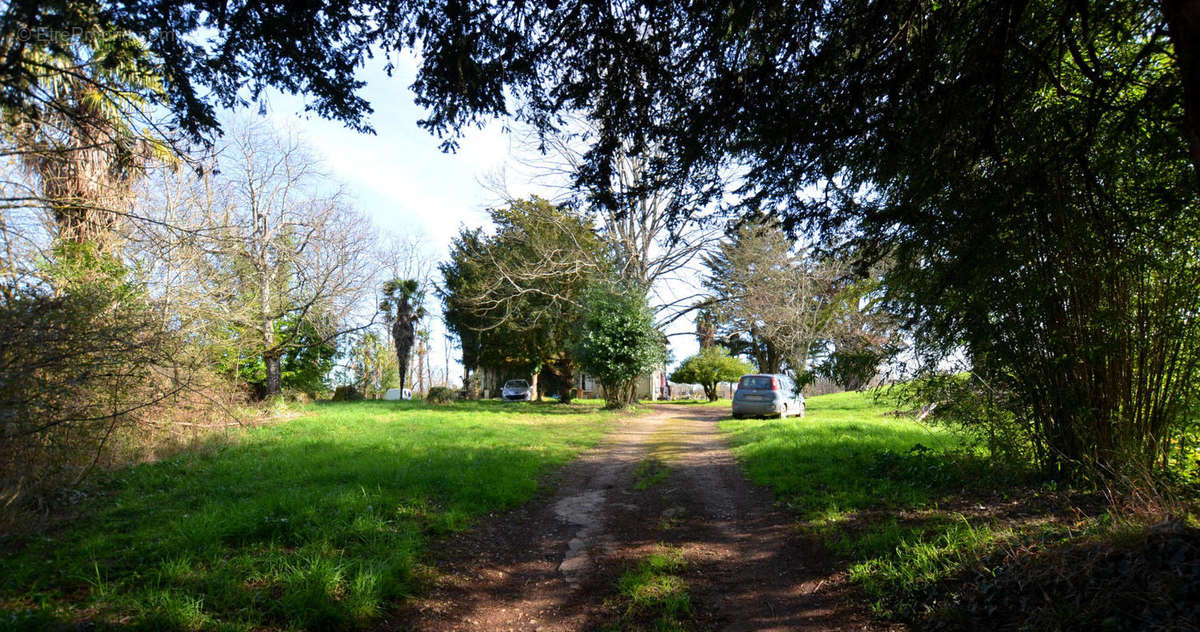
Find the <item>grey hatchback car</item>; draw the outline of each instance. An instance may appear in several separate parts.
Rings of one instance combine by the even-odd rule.
[[[741,377],[732,401],[732,412],[734,419],[749,416],[775,416],[782,418],[792,415],[805,416],[805,402],[794,382],[789,376],[781,374],[752,374]]]

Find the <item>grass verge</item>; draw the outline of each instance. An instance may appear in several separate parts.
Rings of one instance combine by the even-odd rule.
[[[11,552],[0,559],[0,628],[42,630],[88,623],[98,628],[196,630],[326,629],[354,627],[372,621],[392,602],[417,588],[420,555],[431,537],[468,528],[475,516],[520,505],[535,494],[542,476],[596,442],[613,416],[592,406],[471,402],[431,407],[418,402],[362,402],[310,405],[302,416],[277,425],[247,430],[236,441],[111,473],[98,482],[79,513],[84,517],[53,532],[5,544]]]
[[[619,619],[610,629],[631,632],[645,630],[668,632],[685,630],[692,613],[692,607],[687,583],[681,576],[687,565],[681,549],[660,546],[660,550],[639,561],[636,565],[623,573],[617,583],[617,596],[607,604],[621,613]]]

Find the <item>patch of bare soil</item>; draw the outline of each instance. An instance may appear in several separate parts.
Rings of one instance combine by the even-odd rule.
[[[622,619],[613,602],[616,581],[622,572],[665,544],[683,550],[693,612],[687,626],[697,630],[845,630],[888,629],[868,619],[859,593],[846,583],[819,542],[797,530],[794,520],[775,507],[769,493],[747,482],[715,426],[726,411],[705,407],[658,406],[652,414],[628,419],[564,471],[555,491],[516,510],[489,517],[475,529],[441,543],[437,556],[438,573],[425,594],[411,600],[382,626],[386,630],[539,630],[550,631],[616,629]],[[638,466],[649,457],[664,461],[671,473],[636,490]]]

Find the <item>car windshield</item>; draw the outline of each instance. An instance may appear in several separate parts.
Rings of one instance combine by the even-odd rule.
[[[505,383],[504,388],[528,388],[528,382],[524,380],[510,380]]]
[[[758,390],[770,390],[772,387],[772,378],[769,376],[743,376],[740,381],[739,388]]]

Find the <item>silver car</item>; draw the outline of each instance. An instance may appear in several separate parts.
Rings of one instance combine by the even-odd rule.
[[[526,380],[520,379],[513,379],[506,382],[501,389],[501,396],[504,401],[532,401],[532,392],[529,384]]]
[[[732,412],[734,419],[749,416],[773,416],[784,418],[790,415],[805,416],[805,401],[795,383],[789,376],[781,374],[754,374],[743,376],[740,380],[732,401]]]

